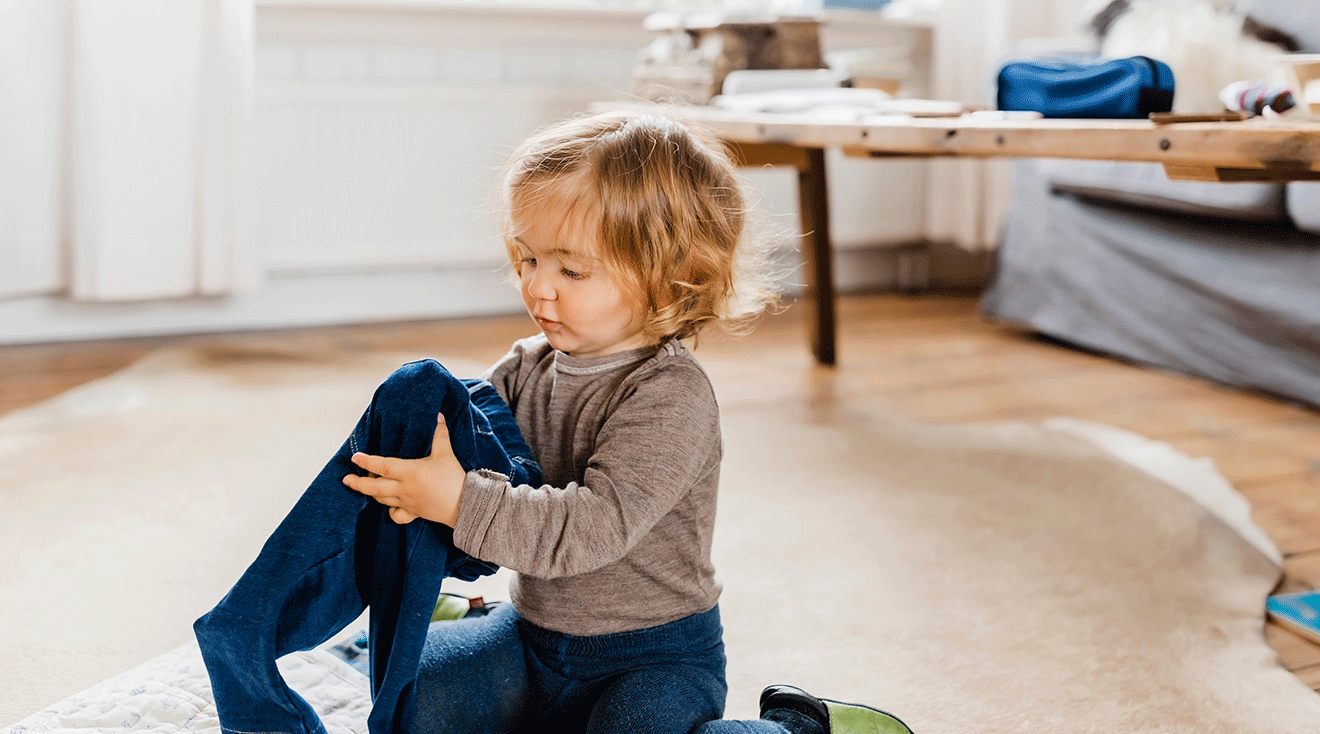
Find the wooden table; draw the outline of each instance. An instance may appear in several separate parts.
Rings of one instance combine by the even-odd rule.
[[[705,126],[731,145],[741,164],[752,166],[790,166],[797,169],[807,283],[811,347],[819,363],[832,366],[836,360],[835,310],[824,149],[835,145],[852,155],[871,157],[947,156],[998,157],[1046,157],[1161,162],[1171,179],[1230,182],[1320,180],[1320,120],[1289,121],[1257,119],[1235,122],[1184,122],[1158,125],[1146,120],[1003,120],[968,117],[917,118],[901,116],[872,116],[860,122],[834,122],[805,115],[739,113],[698,106],[664,106],[649,109]],[[646,108],[639,105],[599,104],[594,109]]]

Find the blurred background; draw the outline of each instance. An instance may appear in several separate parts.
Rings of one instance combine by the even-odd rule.
[[[865,50],[898,95],[989,102],[994,65],[1017,39],[1075,31],[1083,4],[1066,0],[779,0],[710,3],[632,0],[503,2],[432,0],[6,0],[0,3],[0,317],[0,343],[21,343],[503,313],[519,308],[516,292],[502,284],[502,257],[489,216],[498,167],[513,144],[543,124],[585,111],[595,101],[633,99],[633,72],[640,51],[658,37],[642,23],[654,11],[819,16],[824,54]],[[985,164],[855,161],[831,151],[831,194],[839,285],[845,290],[893,288],[898,278],[898,254],[917,246],[931,254],[924,285],[976,288],[982,283],[998,223],[994,201],[973,173]],[[767,212],[787,229],[796,228],[796,188],[791,170],[747,172]]]

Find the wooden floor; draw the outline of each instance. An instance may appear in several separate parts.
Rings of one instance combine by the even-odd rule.
[[[1286,555],[1283,591],[1320,588],[1320,411],[1074,350],[981,318],[971,296],[857,296],[840,300],[839,367],[819,368],[809,356],[799,308],[768,319],[750,336],[737,341],[702,343],[697,355],[723,356],[716,379],[722,403],[774,399],[795,401],[827,422],[837,411],[869,411],[933,423],[967,422],[1068,416],[1112,424],[1167,442],[1193,456],[1208,456],[1253,505],[1255,519]],[[0,347],[0,415],[118,370],[156,348],[184,343],[259,342],[273,349],[320,350],[329,353],[362,350],[420,350],[489,362],[502,355],[512,340],[531,332],[526,317],[417,322],[242,334]],[[1271,624],[1265,633],[1284,665],[1320,691],[1320,646]]]

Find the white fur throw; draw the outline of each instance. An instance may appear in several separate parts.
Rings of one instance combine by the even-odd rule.
[[[1230,83],[1243,80],[1264,80],[1282,84],[1284,80],[1274,59],[1286,49],[1242,34],[1243,16],[1218,8],[1223,4],[1207,0],[1132,0],[1130,8],[1113,22],[1102,43],[1101,54],[1112,57],[1147,55],[1167,63],[1175,74],[1175,95],[1173,111],[1181,113],[1220,111],[1223,107],[1218,93]]]

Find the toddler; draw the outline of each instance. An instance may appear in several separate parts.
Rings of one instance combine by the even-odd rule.
[[[372,646],[373,726],[429,734],[457,732],[765,733],[910,732],[898,719],[871,707],[820,699],[790,686],[771,686],[761,694],[761,719],[725,722],[725,659],[718,603],[721,587],[710,558],[722,449],[718,406],[707,375],[682,342],[711,328],[739,334],[772,302],[767,258],[744,238],[744,200],[733,164],[717,142],[662,116],[615,112],[561,123],[535,134],[512,154],[503,182],[505,240],[525,305],[542,333],[519,341],[474,387],[473,396],[490,387],[503,402],[472,400],[467,413],[441,410],[427,451],[349,447],[348,459],[356,466],[341,481],[381,510],[352,543],[357,552],[396,560],[355,574],[358,595],[391,596],[375,588],[497,563],[515,571],[509,603],[484,616],[437,623],[397,641],[420,605],[406,602],[386,609],[396,627],[378,651],[374,602]],[[400,550],[421,536],[433,557],[427,572],[404,550],[380,551],[382,517],[401,530]],[[471,413],[501,429],[474,432],[505,447],[494,463],[471,452]],[[222,726],[233,731],[304,731],[296,728],[233,728],[221,708]],[[437,386],[409,386],[418,395]],[[522,436],[535,462],[526,461]],[[520,471],[541,473],[530,482]]]

